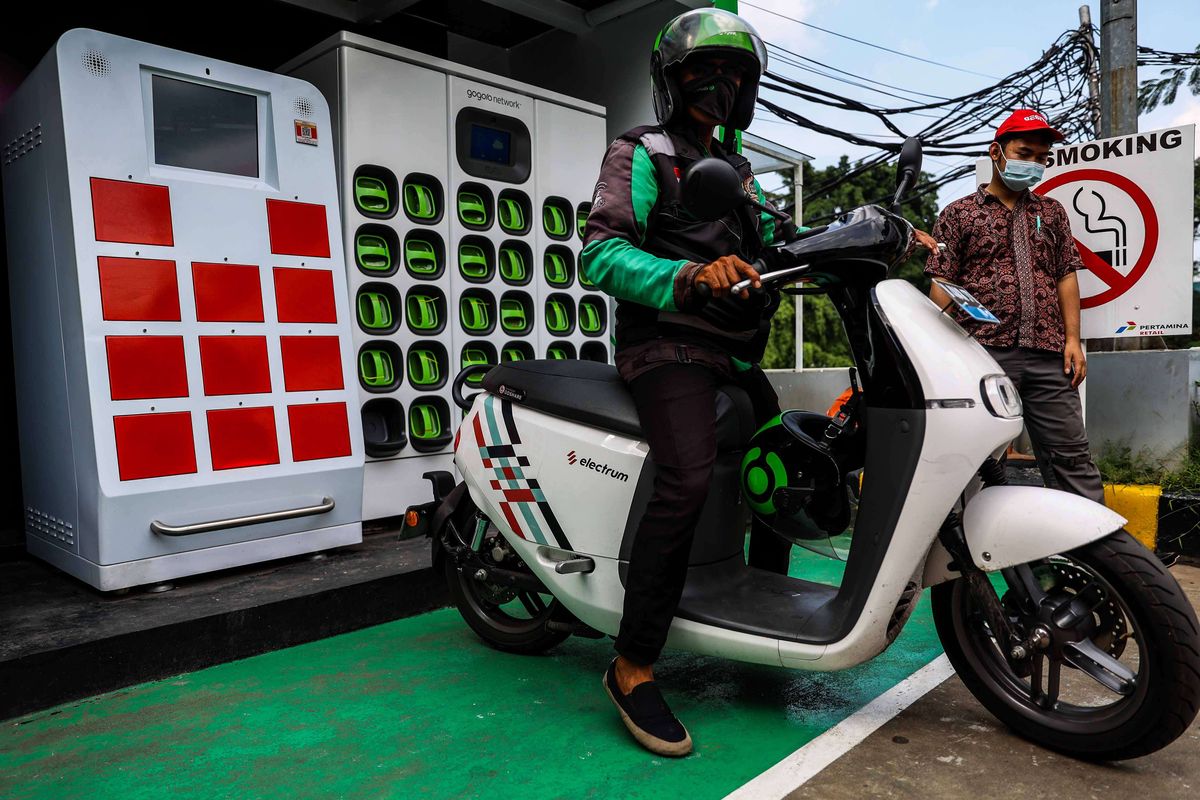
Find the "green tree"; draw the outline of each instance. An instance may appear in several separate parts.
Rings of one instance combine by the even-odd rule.
[[[1192,94],[1200,95],[1200,65],[1186,65],[1160,70],[1160,78],[1141,81],[1138,90],[1139,113],[1149,113],[1160,105],[1170,105],[1175,102],[1179,90],[1185,83]],[[1196,55],[1200,56],[1200,45],[1196,50]]]
[[[803,220],[824,224],[830,215],[842,213],[864,204],[884,202],[895,190],[895,168],[888,165],[878,165],[853,176],[830,189],[822,190],[851,172],[853,167],[848,156],[842,156],[837,164],[818,170],[809,163],[804,164],[804,192],[818,192],[817,196],[803,201]],[[848,342],[841,321],[831,301],[823,296],[805,296],[804,301],[804,365],[811,367],[849,366],[851,362]],[[793,297],[785,296],[784,302],[776,316],[766,354],[762,362],[763,368],[791,368],[794,364],[795,343]],[[930,232],[937,216],[936,195],[931,192],[910,199],[902,205],[902,214],[917,228]],[[923,252],[898,266],[892,275],[911,281],[925,292],[929,283],[923,273],[925,256]],[[771,198],[778,204],[789,205],[793,196],[791,173],[784,175],[784,187]],[[917,186],[930,180],[932,176],[922,172]]]

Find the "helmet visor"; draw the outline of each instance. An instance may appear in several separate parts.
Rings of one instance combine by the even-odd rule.
[[[663,67],[676,66],[690,55],[707,50],[724,51],[752,58],[756,61],[759,74],[767,68],[767,52],[762,40],[755,29],[737,15],[716,9],[699,9],[682,15],[667,25],[660,34],[656,47],[661,55]]]

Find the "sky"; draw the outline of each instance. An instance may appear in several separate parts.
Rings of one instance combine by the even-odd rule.
[[[759,6],[825,28],[910,54],[988,75],[1002,76],[1032,63],[1065,29],[1078,27],[1079,0],[1043,0],[1034,4],[988,3],[973,0],[739,0],[739,13],[755,25],[765,40],[843,70],[908,89],[952,97],[988,86],[996,80],[896,56],[796,24],[753,6]],[[1195,0],[1141,0],[1138,18],[1138,44],[1163,50],[1192,52],[1200,43],[1200,3]],[[812,156],[816,167],[829,166],[845,154],[855,159],[875,151],[797,127],[760,108],[750,132]],[[829,127],[879,137],[891,134],[871,115],[833,110],[775,93],[763,93],[767,97]],[[1200,124],[1200,99],[1183,90],[1174,104],[1140,117],[1139,130],[1151,130],[1186,123]],[[901,101],[776,63],[773,68],[819,87],[874,104],[903,104]],[[973,179],[968,177],[941,188],[939,207],[972,191]],[[942,156],[925,158],[924,170],[936,174],[972,159]],[[925,119],[893,118],[902,130],[916,130]],[[1158,77],[1160,67],[1141,67],[1138,78]],[[1091,0],[1092,20],[1099,25],[1099,2]],[[773,187],[769,176],[763,184]]]

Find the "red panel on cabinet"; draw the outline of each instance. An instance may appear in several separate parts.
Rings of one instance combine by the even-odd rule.
[[[240,322],[263,322],[264,318],[262,294],[258,267],[253,265],[242,265],[218,263],[192,263],[192,272],[197,321]]]
[[[340,355],[340,342],[337,336],[282,336],[280,340],[286,391],[340,390],[344,387]]]
[[[166,186],[94,178],[90,179],[95,233],[97,241],[173,246],[173,236],[169,190]]]
[[[112,400],[126,400],[183,397],[188,396],[188,386],[183,341],[181,336],[107,336],[106,341],[107,358],[111,396]]]
[[[123,481],[192,473],[197,471],[190,412],[173,412],[171,413],[144,414],[113,417],[114,421],[119,477]]]
[[[288,406],[289,426],[294,461],[301,461],[348,456],[351,452],[346,406],[343,402]]]
[[[220,395],[270,393],[271,387],[267,351],[266,338],[259,336],[200,336],[199,340],[204,390],[206,396]]]
[[[98,261],[101,298],[104,319],[112,321],[177,321],[181,319],[175,261],[99,256]]]
[[[275,254],[329,258],[330,248],[326,207],[322,205],[278,200],[266,200],[271,252]]]
[[[275,267],[273,271],[278,319],[282,323],[296,322],[303,323],[337,323],[337,314],[333,288],[333,274],[331,270]]]
[[[273,407],[264,407],[211,410],[207,412],[207,420],[213,470],[233,469],[279,463],[279,456]]]

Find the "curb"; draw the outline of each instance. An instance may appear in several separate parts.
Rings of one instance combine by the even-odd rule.
[[[1126,528],[1138,541],[1166,560],[1181,557],[1200,560],[1200,497],[1164,493],[1160,485],[1105,484],[1105,505],[1128,520]]]

